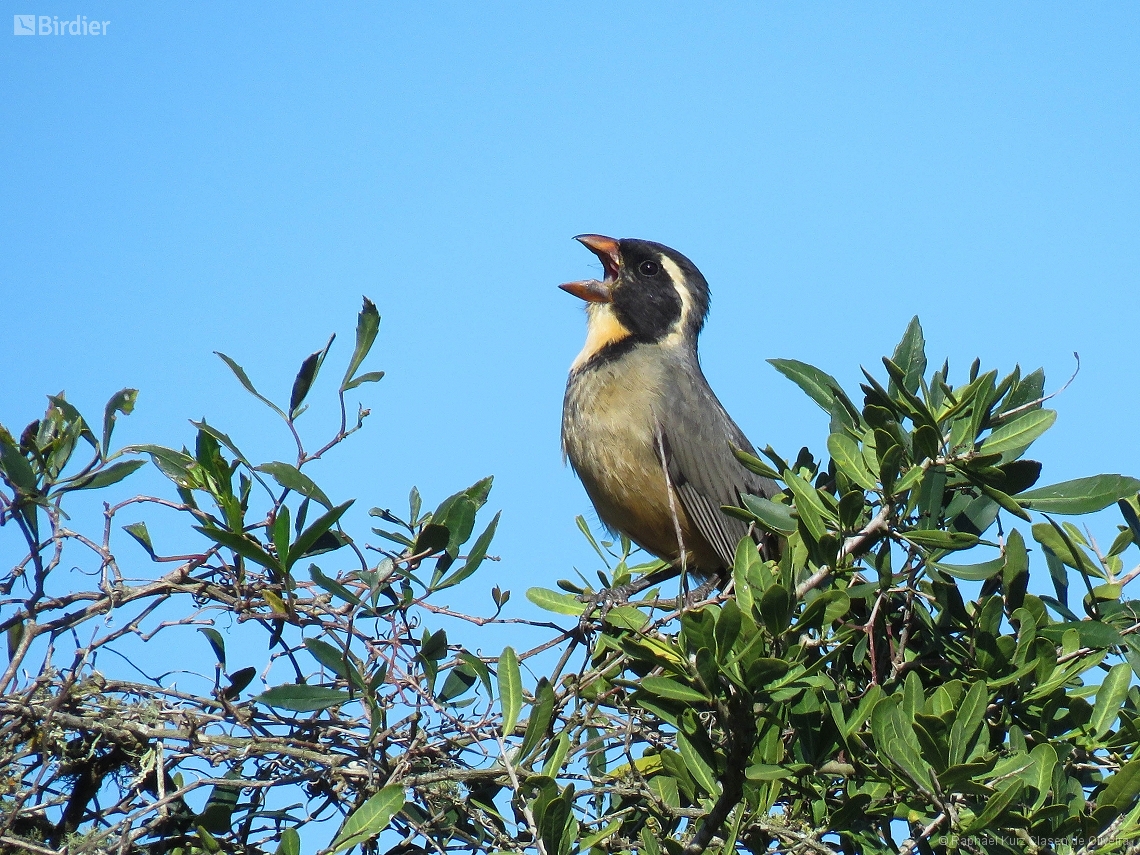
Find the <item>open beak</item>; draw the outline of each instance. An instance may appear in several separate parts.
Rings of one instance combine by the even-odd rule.
[[[612,288],[618,276],[620,267],[619,242],[613,238],[592,234],[583,234],[575,238],[593,252],[602,263],[605,273],[604,280],[584,280],[566,283],[559,286],[563,290],[588,302],[607,303],[612,301]]]

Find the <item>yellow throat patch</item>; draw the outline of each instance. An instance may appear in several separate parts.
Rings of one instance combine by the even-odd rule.
[[[571,371],[577,370],[602,349],[608,345],[621,341],[633,334],[616,318],[610,303],[590,303],[587,308],[587,335],[585,345],[572,364]]]

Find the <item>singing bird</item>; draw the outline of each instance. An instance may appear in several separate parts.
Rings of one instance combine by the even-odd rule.
[[[709,288],[704,277],[688,258],[668,247],[650,241],[585,234],[576,238],[598,257],[605,271],[604,279],[569,282],[559,287],[587,302],[587,342],[572,364],[565,393],[562,423],[562,447],[606,528],[623,534],[654,555],[685,569],[700,579],[725,580],[738,544],[750,530],[746,522],[723,513],[722,505],[738,505],[743,494],[771,497],[780,491],[775,483],[744,468],[732,447],[755,453],[753,446],[725,410],[705,379],[698,357],[698,338],[709,310]]]

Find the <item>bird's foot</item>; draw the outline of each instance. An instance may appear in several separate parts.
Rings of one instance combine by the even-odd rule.
[[[706,579],[695,589],[688,591],[683,590],[677,601],[677,607],[679,611],[689,610],[709,599],[711,595],[721,587],[722,581],[718,576],[711,576]]]
[[[601,589],[595,592],[582,594],[577,598],[587,604],[580,617],[580,625],[587,625],[596,614],[599,619],[603,619],[608,611],[616,606],[621,606],[628,602],[630,597],[642,590],[633,582]]]

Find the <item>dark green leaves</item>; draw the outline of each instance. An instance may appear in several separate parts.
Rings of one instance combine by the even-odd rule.
[[[138,390],[126,388],[115,394],[107,403],[104,412],[102,435],[102,454],[105,458],[109,452],[111,435],[116,421],[116,412],[127,416],[133,411],[138,395]]]
[[[298,712],[313,712],[322,710],[348,702],[351,698],[348,692],[324,687],[299,684],[288,684],[270,688],[253,699],[258,702],[273,707]]]
[[[925,351],[925,342],[919,318],[916,316],[911,319],[903,336],[896,348],[890,361],[901,369],[903,374],[899,379],[901,388],[913,395],[918,391],[927,366]],[[892,379],[892,385],[897,381]]]
[[[83,490],[100,489],[119,482],[146,464],[146,460],[140,459],[117,462],[104,467],[89,475],[81,477],[69,485],[67,489]]]
[[[37,478],[28,461],[6,431],[0,437],[0,476],[18,492],[24,495],[30,495],[35,493],[37,489]]]
[[[979,543],[979,538],[975,535],[963,532],[954,532],[931,530],[901,532],[902,537],[917,545],[932,549],[951,550],[967,549]]]
[[[379,329],[380,317],[376,307],[370,299],[364,296],[362,309],[358,317],[354,350],[339,389],[344,392],[367,382],[375,382],[383,377],[383,372],[373,372],[358,376],[354,376],[374,344]]]
[[[777,503],[759,496],[745,495],[740,498],[744,508],[750,516],[770,531],[788,535],[796,530],[796,520],[792,512],[792,508],[787,505]]]
[[[838,423],[853,424],[857,421],[855,408],[841,388],[835,378],[815,367],[796,360],[782,359],[768,359],[770,364],[804,391]]]
[[[1017,496],[1018,501],[1026,507],[1043,512],[1061,514],[1086,514],[1101,510],[1123,498],[1136,495],[1140,490],[1140,480],[1115,474],[1107,474],[1072,480],[1022,493]]]
[[[504,736],[512,733],[517,722],[522,704],[522,691],[521,674],[517,657],[513,648],[507,646],[499,657],[497,674],[499,694],[503,717],[502,731]]]
[[[309,355],[303,362],[296,376],[291,392],[289,408],[289,419],[295,419],[302,413],[302,405],[310,390],[314,381],[335,338],[335,334],[328,341],[323,349]]]
[[[321,488],[306,475],[291,464],[279,462],[270,462],[255,467],[257,471],[265,472],[272,476],[279,485],[316,501],[328,508],[332,509],[332,504]]]
[[[383,788],[356,809],[346,820],[331,845],[331,853],[340,852],[370,840],[386,828],[394,816],[403,808],[405,803],[404,787],[394,784]]]
[[[980,454],[1000,454],[1010,456],[1017,456],[1054,424],[1057,411],[1041,409],[1028,411],[994,430],[981,444]]]
[[[228,366],[243,387],[263,403],[284,418],[286,414],[271,401],[259,392],[253,384],[243,367],[226,354],[215,351],[216,355]]]

